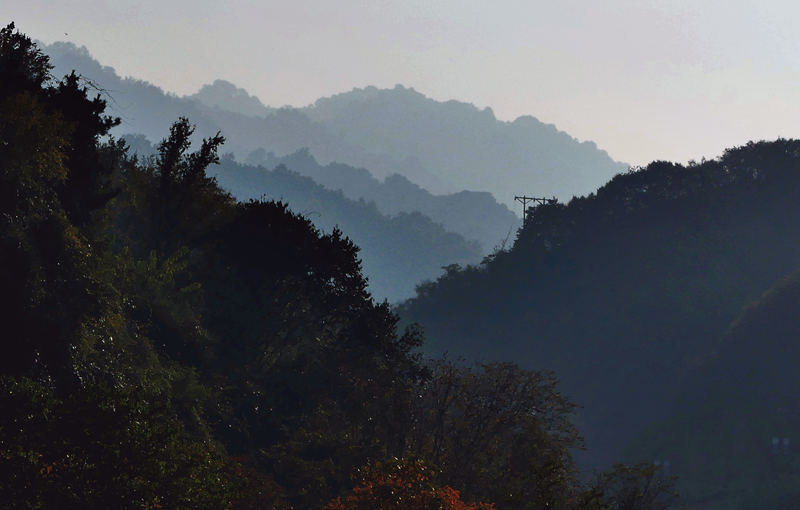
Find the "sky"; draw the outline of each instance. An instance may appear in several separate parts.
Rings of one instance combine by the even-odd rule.
[[[0,12],[30,37],[48,43],[63,40],[86,46],[94,57],[123,75],[143,79],[179,95],[195,93],[202,85],[219,78],[233,82],[271,106],[306,106],[321,97],[370,85],[389,88],[401,83],[437,100],[455,99],[491,108],[501,121],[530,114],[582,140],[592,140],[617,160],[639,166],[658,159],[682,162],[716,157],[725,149],[752,140],[800,137],[800,2],[725,0],[520,0],[316,0],[188,0],[0,0]]]

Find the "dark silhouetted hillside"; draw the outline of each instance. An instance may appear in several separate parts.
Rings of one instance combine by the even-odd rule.
[[[796,272],[780,281],[745,309],[716,349],[682,384],[682,392],[669,417],[648,429],[629,450],[628,456],[648,457],[669,460],[672,473],[680,477],[679,487],[692,508],[720,510],[731,508],[795,509],[800,495],[800,471],[798,467],[800,418],[800,283],[800,273]]]
[[[644,169],[617,176],[591,196],[539,207],[510,250],[481,267],[450,271],[436,282],[420,286],[417,297],[399,309],[407,320],[419,321],[427,330],[427,352],[482,359],[514,359],[528,367],[549,367],[560,375],[565,393],[583,407],[579,423],[586,436],[588,451],[581,459],[585,467],[608,464],[647,426],[666,417],[686,375],[713,352],[742,307],[757,297],[769,284],[800,265],[800,141],[779,140],[771,143],[761,142],[726,151],[720,159],[687,166],[656,161]]]

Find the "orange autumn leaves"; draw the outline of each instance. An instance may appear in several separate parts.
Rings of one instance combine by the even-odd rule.
[[[385,464],[379,464],[365,471],[360,484],[347,495],[337,498],[328,504],[324,510],[483,510],[495,510],[494,504],[480,503],[473,504],[462,501],[458,491],[448,486],[438,487],[431,481],[432,472],[419,461],[396,460]]]

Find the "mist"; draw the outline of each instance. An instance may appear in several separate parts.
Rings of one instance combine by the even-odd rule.
[[[12,508],[527,509],[794,509],[800,480],[797,458],[800,277],[800,146],[794,71],[796,7],[787,3],[614,1],[609,3],[440,2],[150,3],[122,6],[96,2],[16,5],[0,33],[0,313],[5,328],[0,368],[0,492]]]

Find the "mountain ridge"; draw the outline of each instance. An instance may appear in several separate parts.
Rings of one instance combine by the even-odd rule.
[[[310,177],[280,163],[271,169],[240,163],[224,155],[218,165],[207,168],[207,175],[214,178],[219,186],[241,202],[269,199],[284,202],[290,210],[307,218],[322,232],[330,233],[338,228],[360,248],[359,257],[368,280],[370,291],[377,300],[399,301],[413,295],[416,284],[440,275],[442,267],[455,263],[463,264],[478,263],[484,252],[478,242],[451,231],[422,213],[401,211],[391,214],[381,211],[373,201],[348,198],[342,191],[327,188]],[[125,135],[124,139],[130,148],[130,152],[147,162],[156,152],[155,147],[142,135]]]
[[[526,115],[510,122],[498,121],[492,111],[454,100],[442,103],[406,87],[356,89],[321,99],[303,108],[285,107],[272,110],[265,116],[252,116],[220,109],[220,100],[210,100],[207,94],[179,97],[165,93],[152,84],[129,78],[120,78],[113,69],[92,59],[88,51],[67,43],[55,43],[43,48],[52,58],[58,75],[74,69],[114,94],[110,109],[122,117],[123,125],[115,133],[133,132],[145,134],[151,140],[160,139],[159,127],[181,116],[188,116],[197,126],[197,136],[210,136],[221,130],[228,139],[227,148],[242,160],[254,150],[263,149],[279,154],[290,154],[306,146],[321,164],[336,162],[369,169],[377,178],[399,173],[435,194],[463,191],[490,191],[499,202],[514,208],[513,195],[523,193],[558,197],[564,200],[590,192],[627,166],[616,162],[592,142],[580,142],[566,133]],[[232,102],[237,97],[255,104],[250,94],[233,85],[226,88]],[[204,97],[208,104],[198,101]]]
[[[276,108],[267,107],[255,96],[251,95],[245,90],[226,80],[218,79],[210,84],[203,85],[195,94],[184,96],[184,98],[196,101],[210,107],[235,113],[239,113],[248,116],[262,117],[268,115],[276,110]]]
[[[271,169],[284,165],[294,171],[310,177],[316,182],[332,190],[340,190],[350,199],[372,201],[382,213],[390,216],[405,212],[419,211],[452,232],[458,233],[466,239],[480,242],[484,254],[488,253],[501,244],[522,225],[520,219],[503,204],[499,204],[489,192],[464,191],[445,195],[434,195],[401,174],[392,174],[381,180],[375,177],[366,169],[339,163],[320,165],[308,149],[302,149],[294,153],[281,157],[266,152],[252,153],[245,162]]]

